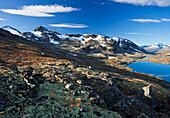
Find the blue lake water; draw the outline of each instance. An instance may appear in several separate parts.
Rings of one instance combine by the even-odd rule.
[[[144,61],[142,62],[135,62],[128,65],[127,66],[132,68],[134,73],[134,71],[136,71],[141,73],[145,73],[151,75],[164,79],[166,81],[170,82],[170,65],[163,64],[157,63],[153,63],[148,61]]]

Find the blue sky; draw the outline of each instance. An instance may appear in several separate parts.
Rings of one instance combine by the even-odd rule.
[[[60,33],[79,33],[83,34],[90,33],[108,35],[106,36],[112,37],[116,36],[129,39],[136,43],[140,45],[145,44],[154,44],[160,42],[170,44],[170,0],[7,0],[3,1],[1,0],[0,9],[0,27],[7,25],[9,25],[21,31],[21,32],[30,31],[41,25],[50,29],[56,31]]]

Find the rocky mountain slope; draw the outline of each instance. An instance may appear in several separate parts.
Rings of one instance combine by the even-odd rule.
[[[156,43],[158,44],[150,45],[144,45],[140,47],[142,48],[148,52],[151,53],[169,53],[170,51],[170,45],[162,43]]]
[[[120,48],[124,43],[128,44],[128,42],[121,39],[115,40],[115,45],[120,46],[113,52],[106,49],[103,53],[108,55],[111,54],[115,57],[120,56],[116,59],[100,58],[95,56],[91,56],[89,50],[83,50],[85,46],[94,44],[97,36],[91,35],[80,35],[82,36],[74,35],[74,37],[88,36],[84,39],[93,38],[92,43],[90,40],[84,43],[80,40],[70,39],[71,35],[63,35],[65,36],[69,36],[69,39],[61,38],[49,38],[53,33],[54,36],[62,35],[52,32],[50,35],[50,31],[41,31],[39,26],[38,30],[38,34],[36,30],[29,32],[31,38],[32,36],[36,37],[30,40],[25,32],[25,37],[24,39],[24,33],[18,35],[14,35],[7,31],[0,29],[0,117],[4,118],[19,117],[27,118],[31,117],[53,117],[76,118],[74,117],[86,118],[90,117],[95,118],[101,117],[120,118],[160,118],[167,118],[169,114],[169,92],[170,84],[162,79],[149,75],[131,71],[120,63],[121,58],[129,60],[129,58],[136,59],[131,55],[137,53],[141,56],[142,53],[134,50],[133,54],[130,46],[135,47],[135,43],[134,45],[129,44],[128,51]],[[80,44],[81,45],[71,47],[67,44]],[[50,43],[51,39],[60,43],[57,44]],[[97,40],[98,45],[103,45],[100,41]],[[77,48],[77,51],[72,50]]]
[[[107,36],[103,35],[91,34],[61,34],[55,31],[50,30],[42,26],[38,26],[36,29],[30,32],[26,32],[18,34],[20,36],[27,39],[28,40],[39,42],[47,44],[54,44],[63,47],[67,48],[70,50],[75,50],[79,52],[88,53],[88,54],[97,55],[102,57],[109,58],[109,55],[112,55],[116,53],[125,53],[132,54],[136,52],[140,53],[144,53],[146,52],[130,40],[117,37],[111,38]]]
[[[170,45],[169,47],[165,47],[158,51],[157,53],[160,54],[166,54],[170,53]]]

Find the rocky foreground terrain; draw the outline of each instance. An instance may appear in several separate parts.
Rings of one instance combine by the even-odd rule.
[[[20,36],[11,34],[10,32],[0,29],[0,117],[5,118],[15,118],[19,117],[26,118],[32,118],[36,117],[49,118],[59,117],[68,118],[68,117],[75,118],[96,118],[100,117],[115,118],[168,118],[170,114],[169,107],[170,98],[169,93],[170,84],[162,79],[149,75],[131,71],[131,70],[119,63],[127,63],[135,61],[139,57],[144,56],[144,54],[129,48],[130,47],[122,48],[118,47],[113,54],[112,58],[108,58],[91,55],[95,53],[93,49],[85,48],[85,51],[81,52],[72,50],[68,45],[58,46],[51,44],[47,44],[37,41],[29,40]],[[111,51],[106,50],[101,53],[108,57]],[[88,47],[88,45],[84,45],[83,46]],[[134,51],[133,54],[129,52]],[[89,53],[89,50],[93,52]],[[65,41],[62,40],[60,43]]]

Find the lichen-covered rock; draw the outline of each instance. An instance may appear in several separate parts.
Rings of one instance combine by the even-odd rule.
[[[133,97],[126,97],[126,98],[120,101],[119,103],[115,104],[112,106],[113,110],[121,114],[121,116],[127,118],[125,117],[130,117],[135,118],[141,114],[142,113],[143,113],[147,116],[153,118],[159,118],[155,111],[153,111],[151,107],[150,107],[144,103]]]
[[[86,118],[99,118],[97,117],[106,118],[104,117],[111,118],[144,117],[148,117],[157,118],[158,115],[167,117],[168,111],[168,100],[157,97],[153,91],[147,87],[143,90],[142,87],[148,84],[140,84],[125,80],[123,77],[113,76],[109,73],[97,70],[89,69],[89,67],[80,65],[76,63],[69,62],[64,64],[46,63],[32,67],[26,68],[18,68],[18,70],[23,73],[20,74],[6,67],[2,67],[0,71],[0,117],[4,118],[21,117],[45,117],[68,117],[73,118],[77,117]],[[150,90],[150,93],[146,92],[146,97],[144,91]]]
[[[75,88],[73,84],[70,83],[66,85],[65,88],[67,89],[74,90],[74,88]]]
[[[92,93],[91,92],[89,96],[92,101],[91,102],[103,108],[107,108],[107,104],[106,103],[99,95]]]
[[[22,106],[10,106],[5,109],[5,114],[1,114],[0,117],[4,118],[21,117],[40,117],[44,118],[51,117],[62,117],[67,118],[65,117],[76,118],[80,117],[85,118],[90,117],[95,118],[99,117],[97,113],[100,113],[100,116],[104,118],[104,117],[108,116],[108,118],[113,118],[111,117],[120,118],[122,117],[117,113],[112,111],[108,111],[107,109],[103,109],[94,105],[92,105],[87,93],[82,93],[77,97],[74,95],[66,91],[65,86],[64,84],[60,83],[52,83],[46,82],[42,84],[41,83],[37,96],[37,98],[28,98],[25,102],[20,99],[21,104],[26,104]],[[79,90],[82,89],[83,91],[83,88],[76,88],[75,86],[75,90]]]
[[[119,95],[119,93],[113,90],[109,91],[105,96],[105,100],[108,106],[110,106],[117,103],[123,99],[122,96]]]

